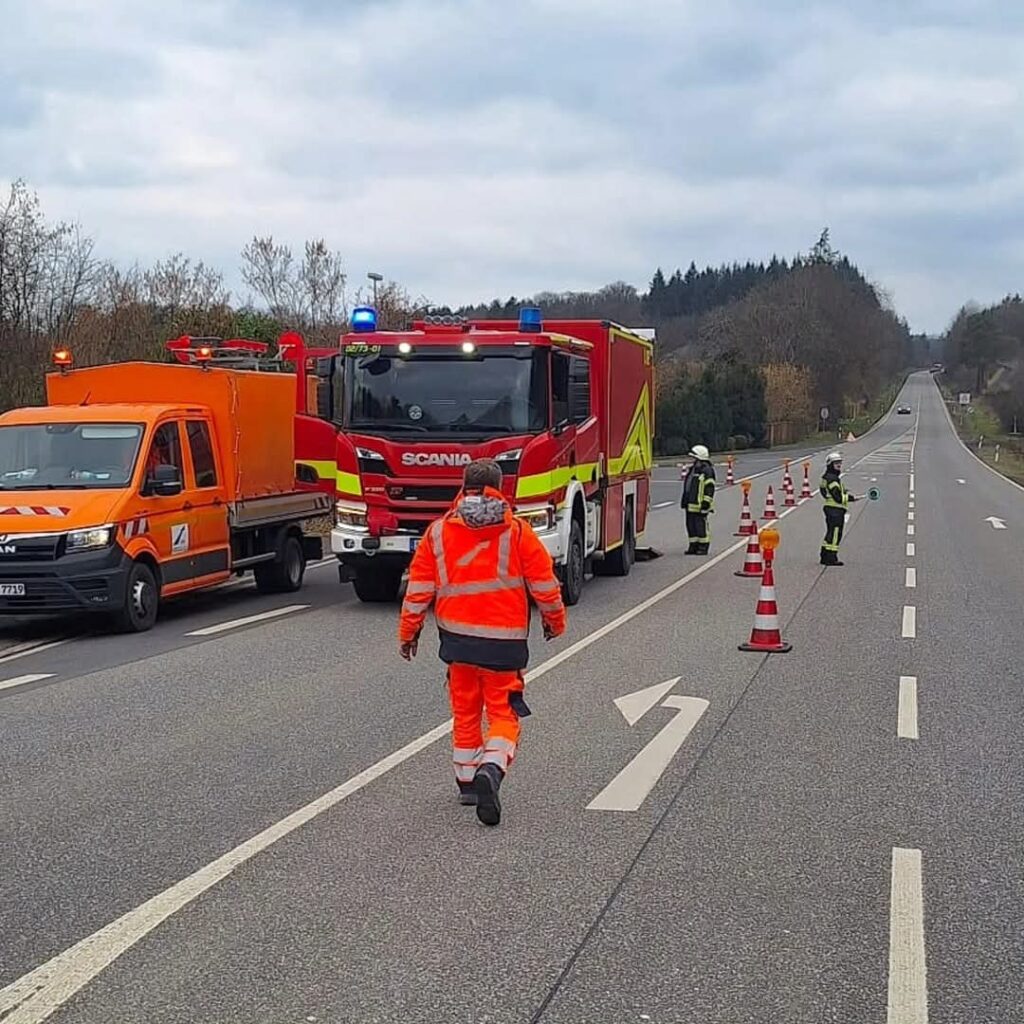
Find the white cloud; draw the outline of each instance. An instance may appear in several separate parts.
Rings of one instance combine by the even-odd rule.
[[[179,248],[222,267],[234,281],[238,250],[255,231],[293,240],[321,234],[344,251],[355,279],[371,266],[440,301],[463,301],[544,289],[595,287],[618,277],[644,283],[655,268],[784,254],[809,246],[825,222],[835,242],[887,289],[915,327],[941,329],[964,297],[990,299],[1020,288],[1024,265],[1019,243],[1024,195],[1024,23],[989,5],[881,4],[719,3],[529,0],[513,5],[471,0],[372,0],[359,4],[218,0],[167,5],[149,0],[23,0],[7,18],[15,37],[0,87],[0,175],[27,177],[52,214],[79,219],[117,259],[147,261]]]

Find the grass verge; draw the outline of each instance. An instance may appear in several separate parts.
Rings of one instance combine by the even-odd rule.
[[[999,420],[984,397],[975,397],[971,406],[961,412],[951,392],[945,384],[940,384],[940,389],[950,411],[954,426],[962,440],[985,462],[1003,475],[1024,486],[1024,438],[1010,436],[1005,433]]]

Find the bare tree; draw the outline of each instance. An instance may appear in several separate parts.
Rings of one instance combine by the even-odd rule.
[[[284,322],[296,319],[297,309],[296,274],[292,252],[289,246],[275,243],[272,236],[255,236],[242,250],[241,276],[243,280],[263,301],[275,317]],[[292,322],[289,326],[302,326]]]
[[[213,307],[228,305],[231,293],[225,288],[222,274],[201,261],[195,262],[179,252],[156,264],[142,275],[146,300],[156,306],[171,312],[182,310],[208,310]]]
[[[345,306],[345,288],[346,278],[340,253],[329,250],[324,239],[306,241],[303,264],[299,270],[296,289],[302,304],[301,312],[311,329],[338,323],[347,317]]]

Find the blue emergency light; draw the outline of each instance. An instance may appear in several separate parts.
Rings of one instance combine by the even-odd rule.
[[[538,333],[542,331],[542,316],[541,309],[537,307],[524,307],[520,309],[519,320],[519,329],[520,333]]]
[[[354,307],[351,314],[351,327],[353,332],[363,333],[376,331],[377,322],[377,310],[372,306],[363,305]]]

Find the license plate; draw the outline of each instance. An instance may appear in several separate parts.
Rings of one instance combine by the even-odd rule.
[[[26,590],[24,584],[20,583],[14,584],[10,582],[5,584],[0,584],[0,597],[14,597],[25,596]]]
[[[419,538],[412,538],[409,542],[409,548],[410,552],[415,552],[419,542]]]

